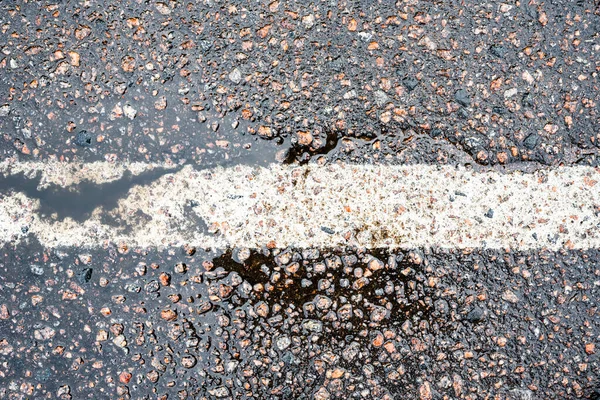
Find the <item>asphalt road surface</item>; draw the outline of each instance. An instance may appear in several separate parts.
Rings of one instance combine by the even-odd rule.
[[[0,1],[0,398],[15,399],[600,399],[600,7],[597,1],[353,1],[283,2],[152,1],[122,2],[89,0],[77,2]]]

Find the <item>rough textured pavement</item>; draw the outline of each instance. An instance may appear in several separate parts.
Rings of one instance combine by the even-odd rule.
[[[108,1],[30,2],[9,0],[0,3],[0,162],[147,162],[174,168],[282,164],[322,166],[337,161],[361,164],[443,164],[481,171],[542,171],[563,166],[599,166],[600,9],[597,1],[385,1],[251,2]],[[239,399],[403,399],[511,399],[600,398],[600,254],[598,249],[439,249],[434,246],[393,251],[360,247],[280,248],[273,246],[223,249],[188,246],[139,248],[107,242],[95,249],[44,247],[23,227],[23,241],[4,244],[0,253],[0,398],[15,399]],[[86,201],[114,204],[136,184],[151,184],[160,174],[151,171],[101,190],[88,179],[61,209],[87,216]],[[40,180],[1,178],[0,200],[36,188]]]
[[[0,360],[2,364],[2,398],[211,398],[427,398],[507,398],[512,399],[597,397],[599,312],[600,270],[598,250],[529,253],[496,251],[410,251],[396,252],[334,249],[326,250],[269,250],[217,254],[189,248],[164,251],[134,251],[123,248],[81,253],[76,250],[50,252],[31,244],[25,255],[7,246],[2,251]]]
[[[316,2],[154,2],[134,3],[85,1],[30,4],[12,1],[2,3],[0,109],[3,152],[72,159],[125,158],[133,160],[196,159],[205,163],[211,151],[220,152],[217,139],[244,145],[247,139],[233,134],[289,139],[294,146],[289,158],[303,160],[337,146],[340,154],[358,160],[390,157],[394,160],[491,164],[534,162],[546,165],[584,163],[598,166],[598,128],[600,28],[598,3],[590,0],[539,2],[421,1],[409,0],[395,2],[324,1]]]

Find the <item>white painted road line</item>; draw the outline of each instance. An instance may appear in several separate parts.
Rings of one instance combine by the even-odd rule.
[[[267,167],[239,166],[198,171],[189,166],[163,176],[147,186],[134,186],[113,210],[96,209],[88,219],[82,222],[39,215],[40,200],[29,198],[22,193],[9,192],[0,195],[0,242],[22,241],[31,233],[46,247],[74,246],[97,247],[111,243],[145,247],[189,244],[209,248],[242,247],[255,248],[264,246],[305,248],[344,245],[386,248],[438,247],[443,248],[508,248],[522,250],[546,248],[556,250],[562,248],[600,248],[600,170],[586,167],[566,167],[529,174],[468,171],[448,166],[413,165],[409,166],[361,166],[344,164],[324,166],[288,166],[274,165]],[[61,167],[64,175],[49,173],[58,167],[33,162],[27,168],[53,177],[52,182],[74,182],[68,171],[79,171],[87,166]],[[115,179],[110,171],[130,168],[107,163],[98,163],[93,167],[96,181]],[[4,174],[11,174],[20,169],[4,164]],[[141,171],[151,167],[137,164],[134,170]],[[104,222],[108,216],[119,224]]]

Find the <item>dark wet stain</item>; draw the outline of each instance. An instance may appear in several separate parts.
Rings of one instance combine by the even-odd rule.
[[[340,133],[335,130],[329,129],[324,129],[321,136],[320,146],[308,145],[302,145],[297,142],[292,144],[286,151],[283,161],[284,164],[291,164],[296,163],[301,165],[307,163],[315,156],[328,154],[337,147],[340,137]]]
[[[364,302],[375,305],[391,303],[393,305],[388,311],[395,316],[393,322],[401,324],[405,321],[429,319],[433,321],[443,316],[443,311],[436,312],[431,299],[427,300],[427,294],[433,296],[434,291],[427,286],[426,281],[427,275],[422,266],[411,263],[403,252],[392,254],[386,249],[371,249],[362,261],[358,260],[349,271],[341,264],[332,270],[331,265],[336,262],[340,262],[343,251],[326,252],[316,258],[304,259],[300,256],[301,250],[294,251],[296,255],[287,266],[277,265],[276,256],[270,255],[268,251],[252,251],[249,258],[243,262],[236,261],[232,255],[232,251],[227,251],[212,260],[215,268],[235,272],[252,285],[272,285],[273,289],[265,292],[260,297],[268,306],[292,304],[301,310],[304,305],[313,301],[317,295],[327,295],[336,300],[342,298],[349,300],[359,296]],[[345,321],[353,326],[340,327],[330,334],[339,338],[349,335],[355,335],[357,327],[369,325],[369,311],[365,310],[362,317],[355,314]],[[385,264],[386,268],[375,272],[366,279],[356,279],[350,271],[359,268],[366,272],[371,256]],[[319,287],[319,275],[306,269],[317,264],[327,265],[327,280],[334,282],[335,293]],[[395,290],[387,293],[383,288],[389,283],[393,283]],[[289,265],[298,264],[296,272],[288,270]],[[277,274],[281,277],[276,282],[272,281],[273,274]],[[302,284],[307,280],[312,280],[313,284],[306,286]],[[348,285],[342,286],[338,283],[348,279]],[[362,282],[357,287],[355,282]]]
[[[264,274],[260,271],[260,267],[264,265],[271,267],[274,265],[273,257],[268,254],[266,255],[260,252],[254,251],[252,252],[250,257],[242,263],[235,261],[231,250],[229,250],[212,260],[215,268],[222,268],[227,271],[232,271],[236,272],[244,279],[253,285],[262,281]]]

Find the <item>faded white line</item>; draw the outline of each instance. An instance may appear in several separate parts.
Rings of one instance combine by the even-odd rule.
[[[575,249],[600,248],[600,170],[587,167],[566,167],[529,174],[516,173],[478,172],[447,166],[412,165],[408,166],[364,166],[338,164],[323,166],[276,166],[264,167],[240,166],[195,171],[190,165],[177,172],[165,175],[148,186],[134,186],[113,210],[97,208],[89,219],[81,223],[69,219],[59,220],[38,215],[39,201],[18,193],[0,194],[0,242],[20,242],[31,233],[46,247],[68,246],[97,247],[112,243],[136,247],[191,245],[209,248],[242,247],[255,248],[264,246],[297,248],[347,246],[403,248],[431,247],[450,248]],[[96,171],[114,168],[111,163],[98,163]],[[119,222],[119,226],[102,223],[107,215]],[[67,175],[57,181],[72,182]],[[44,172],[45,164],[39,163],[39,170]],[[97,176],[114,176],[107,172]]]

